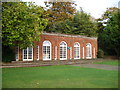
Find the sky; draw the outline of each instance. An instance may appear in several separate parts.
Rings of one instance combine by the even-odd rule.
[[[106,10],[106,8],[113,7],[118,7],[118,3],[120,0],[74,0],[77,5],[76,9],[77,8],[78,11],[81,6],[83,8],[83,12],[84,11],[89,14],[96,19],[101,17],[102,15]],[[27,2],[31,1],[37,3],[35,4],[40,5],[44,7],[45,7],[44,2],[46,0],[21,0]]]

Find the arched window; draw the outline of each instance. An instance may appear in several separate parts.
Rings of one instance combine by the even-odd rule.
[[[43,56],[43,60],[51,60],[51,45],[50,41],[44,41],[43,44],[43,54],[42,52]]]
[[[66,60],[67,58],[67,46],[66,42],[62,41],[60,44],[60,60]]]
[[[74,42],[74,59],[80,59],[80,45],[77,41],[75,44]]]
[[[29,47],[25,48],[27,49],[23,49],[23,61],[32,61],[33,59],[33,48]]]
[[[86,59],[91,59],[92,57],[92,47],[90,43],[89,43],[87,44],[86,45]]]

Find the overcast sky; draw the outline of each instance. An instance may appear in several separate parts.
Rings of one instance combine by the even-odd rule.
[[[92,16],[97,19],[98,18],[100,18],[102,14],[106,11],[106,8],[111,7],[118,7],[118,3],[120,0],[73,0],[76,2],[77,6],[76,8],[79,10],[79,7],[82,7],[84,11]],[[34,2],[38,5],[40,5],[44,7],[45,6],[44,3],[45,0],[21,0],[24,1],[29,2],[30,1]]]

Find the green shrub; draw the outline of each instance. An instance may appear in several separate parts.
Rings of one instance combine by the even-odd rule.
[[[15,54],[13,50],[14,49],[9,48],[11,47],[6,46],[2,46],[2,62],[12,62],[10,61],[15,60]]]
[[[101,49],[99,49],[97,53],[97,57],[99,58],[103,58],[104,56],[104,51]]]

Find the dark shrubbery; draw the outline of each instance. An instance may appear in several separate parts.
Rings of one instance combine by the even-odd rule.
[[[104,51],[101,49],[99,49],[97,53],[97,57],[99,58],[103,58],[104,56]]]
[[[12,51],[14,50],[7,46],[3,46],[2,44],[2,62],[10,62],[14,60],[15,60],[15,53]]]

